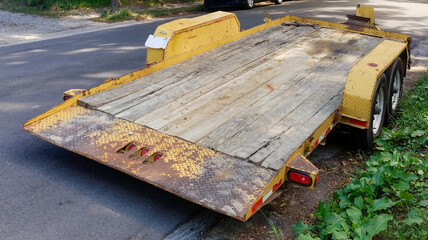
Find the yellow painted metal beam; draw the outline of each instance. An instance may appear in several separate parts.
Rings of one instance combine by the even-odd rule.
[[[236,34],[240,33],[240,24],[235,14],[219,11],[212,13],[192,18],[178,19],[158,26],[154,33],[154,36],[170,39],[164,49],[160,49],[148,48],[146,64],[152,64],[195,49],[200,47]]]
[[[409,43],[410,45],[411,40],[411,36],[409,35],[399,33],[391,32],[380,30],[368,28],[357,29],[353,29],[348,26],[344,24],[325,21],[306,18],[299,17],[290,15],[288,15],[289,20],[301,23],[311,24],[315,24],[323,27],[335,29],[361,33],[374,36],[389,38],[404,41],[402,42]]]
[[[371,103],[377,81],[377,80],[381,75],[407,47],[406,43],[388,40],[384,40],[374,49],[350,69],[345,86],[343,97],[343,105],[342,103],[343,116],[363,121],[369,121],[371,112]]]

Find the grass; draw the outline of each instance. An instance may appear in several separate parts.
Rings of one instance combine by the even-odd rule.
[[[292,226],[293,232],[299,234],[298,239],[371,239],[375,236],[379,239],[424,239],[428,234],[428,118],[428,74],[420,79],[415,87],[399,104],[400,113],[391,129],[384,128],[382,134],[375,140],[376,148],[372,155],[367,160],[363,169],[354,176],[352,182],[334,193],[331,199],[325,202],[320,202],[315,214],[316,224],[310,225],[300,221]]]
[[[193,6],[174,8],[158,8],[140,11],[136,12],[132,12],[128,10],[122,10],[118,13],[112,14],[108,11],[105,11],[102,13],[100,18],[96,19],[97,21],[106,22],[112,22],[130,20],[143,20],[153,18],[168,17],[185,14],[197,13],[205,11],[204,5],[197,5]]]
[[[189,3],[196,2],[200,2],[203,0],[152,0],[148,1],[143,1],[143,6],[147,8],[154,7],[161,7],[166,4],[169,3],[175,4],[178,3]]]
[[[172,8],[160,8],[166,4],[201,2],[203,0],[121,0],[122,8],[121,12],[114,14],[110,14],[109,11],[103,11],[98,21],[108,22],[130,20],[142,20],[153,17],[168,17],[182,14],[197,13],[205,10],[202,5],[202,4],[195,6]],[[48,17],[58,17],[67,15],[67,11],[78,9],[82,9],[102,7],[111,7],[111,0],[1,0],[2,5],[3,5],[1,9],[13,12],[17,12]],[[139,11],[131,11],[126,8],[139,8],[143,9],[157,7],[154,9],[150,9]]]
[[[277,226],[266,216],[262,210],[259,210],[262,214],[264,217],[268,222],[271,228],[271,230],[267,233],[271,235],[271,239],[281,240],[285,240],[285,239],[284,235],[281,229]]]
[[[91,7],[100,7],[107,6],[111,5],[111,1],[107,0],[3,0],[6,6],[11,7],[15,7],[23,9],[26,8],[31,8],[40,10],[59,11],[63,11],[82,8]]]

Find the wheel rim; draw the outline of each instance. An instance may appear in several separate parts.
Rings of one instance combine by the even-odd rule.
[[[385,102],[385,98],[384,89],[382,88],[380,88],[378,93],[376,97],[376,103],[374,108],[373,119],[373,125],[372,130],[373,128],[373,134],[376,134],[379,130],[381,126],[383,114],[384,112]]]
[[[391,106],[392,110],[396,110],[401,93],[401,76],[399,71],[397,69],[393,82],[392,91],[391,102]]]
[[[247,0],[248,5],[249,7],[253,7],[254,3],[254,0]]]

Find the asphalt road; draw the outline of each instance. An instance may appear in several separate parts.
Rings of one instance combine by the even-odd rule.
[[[88,88],[98,85],[108,78],[117,77],[136,70],[144,66],[146,50],[143,46],[145,39],[157,26],[166,20],[137,25],[6,47],[0,47],[0,197],[0,239],[130,239],[160,239],[188,220],[201,209],[200,207],[104,166],[43,141],[22,131],[22,123],[49,109],[60,102],[62,92],[71,88]],[[311,1],[287,2],[280,6],[270,5],[243,11],[236,11],[242,28],[249,28],[261,23],[268,10],[272,18],[290,14],[334,21],[343,21],[346,13],[353,13],[358,1]],[[377,7],[377,21],[384,29],[414,34],[416,40],[428,35],[428,7],[421,1],[389,0],[391,1],[369,1],[368,4]]]

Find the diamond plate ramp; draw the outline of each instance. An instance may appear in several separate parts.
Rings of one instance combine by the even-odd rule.
[[[167,135],[143,126],[124,120],[116,118],[111,115],[98,111],[86,109],[78,106],[73,106],[28,125],[24,126],[24,130],[47,141],[97,161],[191,201],[216,211],[241,220],[246,220],[245,215],[277,173],[275,172],[175,137]],[[131,143],[135,144],[136,148],[124,153],[117,153],[120,149]],[[163,155],[160,159],[153,162],[149,159],[159,153]],[[136,154],[142,148],[150,150],[142,156]]]

